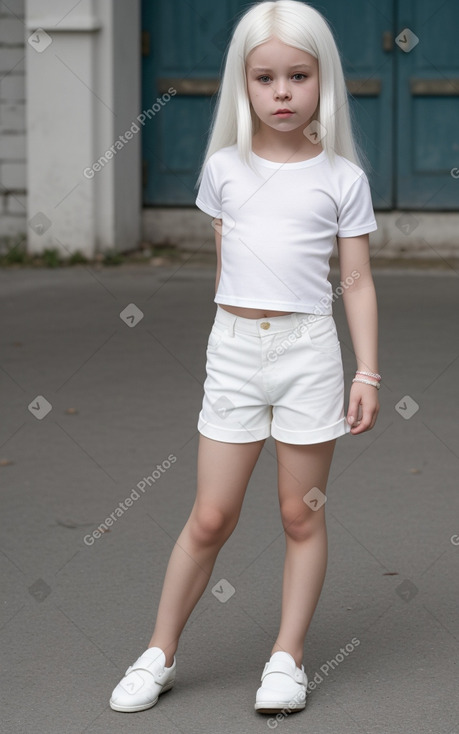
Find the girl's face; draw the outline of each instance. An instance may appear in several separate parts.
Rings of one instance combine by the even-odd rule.
[[[306,127],[316,111],[319,101],[319,73],[317,59],[308,53],[288,45],[275,37],[253,49],[248,55],[246,61],[246,70],[249,99],[262,127],[266,126],[280,132],[289,132]]]

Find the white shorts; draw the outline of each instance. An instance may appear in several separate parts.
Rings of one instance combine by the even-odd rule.
[[[236,317],[219,306],[207,345],[207,375],[204,385],[204,397],[198,423],[198,431],[206,437],[223,442],[242,443],[257,441],[271,436],[280,441],[293,444],[307,444],[328,441],[350,432],[350,427],[344,415],[344,381],[341,349],[333,316],[296,313],[258,320]]]

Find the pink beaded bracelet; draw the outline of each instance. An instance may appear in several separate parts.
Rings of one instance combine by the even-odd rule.
[[[381,375],[380,375],[377,373],[368,372],[364,371],[357,370],[356,373],[357,374],[363,375],[374,378],[378,380],[381,380]]]

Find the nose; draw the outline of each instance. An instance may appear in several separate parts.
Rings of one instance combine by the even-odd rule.
[[[285,99],[291,97],[291,92],[287,80],[281,80],[277,82],[274,88],[275,96],[276,99]]]
[[[275,95],[274,95],[276,99],[290,99],[292,95],[291,94],[289,89],[282,87],[282,89],[276,89]]]

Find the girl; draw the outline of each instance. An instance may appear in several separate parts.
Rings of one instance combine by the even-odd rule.
[[[207,346],[207,374],[198,426],[200,432],[196,498],[191,514],[170,556],[151,643],[114,690],[109,704],[117,711],[139,711],[155,705],[160,694],[173,687],[176,670],[175,652],[185,623],[207,586],[219,551],[236,526],[248,482],[267,436],[272,435],[277,446],[279,502],[286,542],[280,627],[256,694],[255,709],[262,713],[304,709],[308,682],[302,661],[305,638],[323,585],[327,561],[327,538],[325,520],[326,485],[337,437],[349,433],[355,436],[373,428],[378,414],[377,303],[369,262],[368,233],[376,229],[367,177],[360,166],[352,136],[345,84],[338,51],[327,23],[315,9],[297,0],[279,0],[254,4],[240,19],[229,47],[212,130],[199,179],[197,206],[213,217],[218,258],[215,301],[218,309]],[[344,418],[344,384],[341,351],[332,312],[332,300],[342,294],[358,368],[351,385],[348,412]],[[335,236],[338,244],[341,284],[334,294],[327,277]]]

